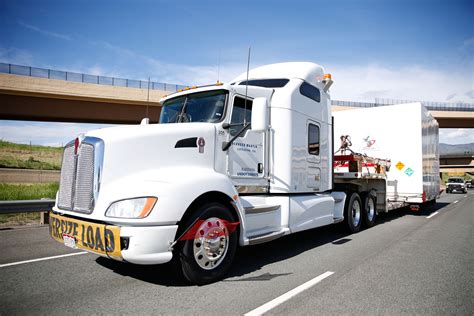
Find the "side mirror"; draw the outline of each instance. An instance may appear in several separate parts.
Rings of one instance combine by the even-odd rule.
[[[266,98],[262,97],[258,97],[253,100],[252,110],[251,125],[251,130],[257,132],[263,132],[267,130],[269,125],[269,110]]]

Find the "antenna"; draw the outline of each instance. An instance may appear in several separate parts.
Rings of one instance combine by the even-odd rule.
[[[247,72],[246,85],[245,95],[244,108],[244,125],[246,125],[247,104],[248,86],[249,70],[250,58],[251,52],[251,48],[249,45],[248,54]]]
[[[217,77],[217,82],[219,85],[220,81],[220,63],[221,55],[221,51],[219,48],[218,62]]]
[[[150,77],[149,75],[148,82],[147,97],[146,115],[146,118],[148,118],[149,101],[150,87]]]

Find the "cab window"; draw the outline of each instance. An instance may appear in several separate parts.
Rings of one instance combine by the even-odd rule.
[[[304,81],[300,87],[300,93],[304,96],[309,98],[319,103],[321,99],[320,90],[317,88],[305,82]]]
[[[319,155],[320,149],[320,135],[319,126],[310,123],[308,126],[308,151],[310,155]]]
[[[232,116],[231,117],[231,124],[241,124],[241,125],[230,127],[230,134],[233,136],[237,134],[237,132],[241,130],[245,121],[246,125],[251,123],[252,100],[247,99],[246,102],[244,98],[236,96],[234,99]]]

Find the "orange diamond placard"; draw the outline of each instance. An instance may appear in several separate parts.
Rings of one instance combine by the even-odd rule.
[[[401,171],[404,167],[405,165],[401,162],[399,162],[395,165],[397,169]]]

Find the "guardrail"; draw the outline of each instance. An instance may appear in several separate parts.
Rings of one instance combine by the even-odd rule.
[[[105,76],[87,74],[49,69],[5,63],[0,63],[0,73],[4,73],[25,76],[40,78],[52,79],[104,85],[126,87],[142,89],[148,89],[148,84],[151,91],[152,90],[158,90],[174,92],[187,87],[187,86],[175,84],[165,83],[150,81],[150,82],[142,80],[129,79]]]
[[[43,212],[50,211],[55,204],[55,200],[49,199],[45,199],[41,200],[28,200],[6,201],[0,201],[0,214],[22,213],[29,212]]]

